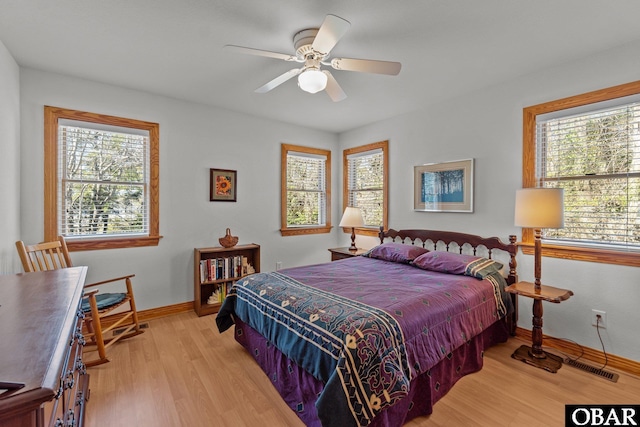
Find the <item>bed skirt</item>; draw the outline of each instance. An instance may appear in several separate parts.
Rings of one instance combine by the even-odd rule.
[[[498,343],[506,341],[509,336],[506,322],[498,321],[482,333],[468,341],[425,373],[412,380],[408,396],[397,403],[378,414],[370,425],[372,427],[392,427],[401,426],[406,422],[414,418],[431,414],[435,403],[447,393],[459,379],[468,374],[479,371],[482,367],[484,350]],[[284,355],[261,335],[249,326],[236,318],[235,323],[235,339],[251,354],[270,380],[283,399],[308,427],[322,427],[317,415],[315,403],[324,386],[324,384],[305,371]]]

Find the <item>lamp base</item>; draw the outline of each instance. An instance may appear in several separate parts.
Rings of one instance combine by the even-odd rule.
[[[560,357],[546,352],[544,352],[545,357],[543,358],[534,357],[532,354],[532,350],[530,346],[522,345],[513,353],[511,357],[517,360],[520,360],[528,364],[545,370],[552,373],[556,373],[562,366],[564,360]]]
[[[351,238],[351,245],[349,249],[349,250],[354,252],[358,250],[357,249],[355,242],[356,235],[355,234],[355,229],[356,228],[352,227]]]

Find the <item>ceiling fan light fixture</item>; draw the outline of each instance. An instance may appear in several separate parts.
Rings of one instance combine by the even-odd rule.
[[[299,74],[298,79],[298,86],[303,90],[309,93],[314,94],[325,89],[327,85],[328,78],[324,73],[317,69],[308,69]]]
[[[327,63],[331,51],[347,31],[351,24],[346,20],[335,15],[328,14],[319,28],[308,28],[300,31],[294,35],[293,40],[296,53],[293,55],[233,45],[226,45],[225,49],[237,52],[295,62],[305,64],[300,68],[293,68],[268,82],[254,91],[258,93],[265,93],[298,76],[298,86],[303,90],[312,94],[325,90],[333,102],[343,101],[347,96],[331,73],[327,70],[321,70],[321,65],[330,66],[336,70],[340,70],[391,75],[397,75],[400,71],[402,65],[398,62],[348,58],[334,58]]]

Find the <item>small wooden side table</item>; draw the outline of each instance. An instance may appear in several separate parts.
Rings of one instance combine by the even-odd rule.
[[[328,250],[331,252],[331,261],[335,261],[338,260],[352,257],[360,255],[368,251],[364,249],[358,248],[354,251],[350,250],[349,247],[341,247],[339,248],[332,248]]]
[[[512,354],[513,358],[554,373],[561,368],[563,361],[561,357],[542,351],[542,345],[543,338],[542,329],[543,322],[542,319],[543,313],[542,300],[554,303],[559,303],[570,298],[574,293],[569,290],[543,285],[539,291],[536,291],[534,283],[522,281],[511,285],[506,288],[507,292],[535,299],[533,305],[533,310],[532,347],[523,345]]]

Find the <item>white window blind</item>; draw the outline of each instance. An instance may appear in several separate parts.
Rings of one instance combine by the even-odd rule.
[[[357,207],[361,209],[366,227],[378,227],[383,225],[384,176],[384,154],[382,149],[376,149],[347,155],[348,177],[347,189],[348,191],[348,206]]]
[[[71,120],[59,120],[58,125],[58,230],[61,235],[71,238],[98,236],[102,237],[145,234],[149,232],[148,192],[149,176],[149,133],[143,130],[118,127]]]
[[[287,193],[287,227],[296,227],[326,225],[326,209],[327,203],[326,180],[326,167],[327,157],[308,153],[300,153],[289,151],[287,155],[287,179],[286,183]]]
[[[592,106],[591,111],[569,112],[563,116],[556,112],[550,118],[538,117],[536,133],[536,178],[539,186],[564,188],[565,224],[563,229],[543,230],[543,238],[551,242],[622,249],[640,249],[640,102],[631,102],[624,105],[610,106]]]

